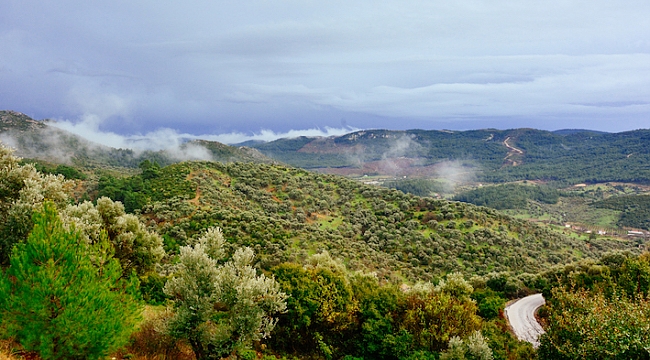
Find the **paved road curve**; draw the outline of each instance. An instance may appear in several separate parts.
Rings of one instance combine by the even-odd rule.
[[[539,337],[544,331],[541,326],[537,321],[534,316],[537,309],[542,306],[545,302],[542,294],[534,294],[518,300],[505,308],[505,314],[516,336],[520,339],[532,343],[536,349],[539,345]]]

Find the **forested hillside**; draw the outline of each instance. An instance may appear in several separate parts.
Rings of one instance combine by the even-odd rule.
[[[617,181],[643,183],[650,183],[650,170],[645,166],[650,160],[650,150],[646,145],[650,139],[650,130],[640,130],[618,133],[607,133],[584,131],[551,132],[531,129],[518,129],[506,130],[487,129],[466,131],[439,131],[413,130],[403,131],[373,130],[361,131],[337,137],[282,139],[267,143],[250,144],[270,157],[295,166],[333,173],[361,175],[403,175],[425,177],[445,177],[445,171],[449,162],[474,175],[477,181],[492,182],[505,182],[519,180],[548,180],[569,183]]]
[[[648,219],[650,215],[650,186],[640,184],[611,182],[591,184],[579,184],[572,186],[557,188],[541,182],[522,182],[482,186],[460,192],[452,198],[456,200],[494,208],[516,217],[554,225],[558,231],[584,238],[604,237],[629,238],[636,236],[640,244],[648,234],[644,230],[650,230]]]
[[[533,186],[513,184],[506,184],[504,185],[483,187],[456,195],[453,200],[470,203],[481,206],[485,206],[499,210],[525,208],[528,200],[532,200],[549,204],[557,203],[559,197],[559,193],[556,189],[544,186],[531,185]]]
[[[594,203],[595,207],[600,208],[611,209],[621,211],[622,214],[618,222],[620,226],[650,230],[650,195],[629,195],[627,196],[623,196],[615,197]]]
[[[571,262],[585,257],[594,257],[607,250],[629,246],[622,242],[598,241],[589,244],[568,238],[534,224],[508,217],[494,210],[463,203],[415,197],[395,190],[365,185],[337,176],[316,174],[302,170],[273,165],[237,163],[186,162],[161,168],[149,167],[140,175],[124,178],[99,178],[98,196],[108,196],[126,203],[131,210],[140,210],[143,217],[156,226],[171,251],[210,226],[219,226],[230,243],[251,246],[259,252],[262,268],[269,268],[284,261],[303,262],[311,254],[326,250],[335,257],[343,259],[351,268],[376,271],[386,279],[432,280],[454,270],[468,274],[486,274],[490,272],[510,271],[516,274],[538,271],[554,264]]]
[[[113,166],[135,168],[144,160],[154,161],[163,166],[183,160],[211,160],[223,162],[237,161],[266,163],[279,162],[302,168],[343,175],[381,175],[393,177],[397,175],[428,179],[467,180],[498,183],[520,180],[544,180],[567,184],[614,181],[638,183],[650,183],[650,170],[645,166],[650,160],[650,150],[646,145],[650,138],[650,130],[640,130],[617,133],[607,133],[579,130],[552,132],[531,129],[451,131],[423,130],[392,131],[388,130],[364,130],[336,137],[279,139],[271,142],[248,142],[246,147],[236,147],[203,140],[184,142],[177,148],[164,151],[136,151],[103,147],[51,126],[48,121],[36,121],[23,114],[11,111],[0,111],[0,137],[4,143],[16,148],[18,154],[24,157],[89,167]]]

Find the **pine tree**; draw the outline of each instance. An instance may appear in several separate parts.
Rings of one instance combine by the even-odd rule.
[[[139,318],[140,306],[136,298],[137,290],[137,280],[120,280],[122,273],[118,260],[112,258],[112,248],[105,238],[97,244],[89,245],[74,228],[66,231],[52,203],[45,203],[42,211],[34,214],[33,220],[35,225],[26,242],[17,244],[12,253],[10,265],[5,274],[0,274],[0,321],[5,336],[14,337],[26,350],[38,352],[43,359],[99,359],[125,343]]]

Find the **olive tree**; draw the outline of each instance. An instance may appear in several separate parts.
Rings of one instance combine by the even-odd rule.
[[[11,250],[15,244],[24,241],[33,226],[32,217],[33,212],[40,207],[45,199],[49,200],[59,209],[65,207],[68,203],[72,182],[66,180],[60,175],[45,175],[37,171],[35,167],[29,164],[25,165],[20,164],[21,159],[13,155],[13,150],[0,144],[0,265],[8,265]]]
[[[78,205],[69,205],[62,212],[62,218],[66,223],[75,225],[82,233],[87,241],[92,244],[98,241],[102,232],[106,232],[115,252],[115,257],[120,261],[124,274],[130,274],[134,269],[140,277],[154,270],[155,266],[165,255],[162,240],[158,234],[148,230],[135,215],[125,213],[124,205],[105,197],[97,199],[97,207],[90,202],[85,202]]]
[[[286,309],[286,298],[275,279],[258,274],[252,264],[255,255],[250,248],[237,249],[231,259],[223,264],[218,263],[224,258],[224,238],[219,228],[211,228],[193,245],[181,247],[178,268],[163,290],[173,301],[175,313],[167,325],[167,331],[175,337],[187,339],[198,359],[219,358],[230,354],[235,348],[249,346],[252,342],[269,336],[277,321],[273,315]]]
[[[456,336],[452,337],[449,341],[448,349],[441,354],[440,360],[493,360],[493,353],[480,331],[476,331],[464,340]]]

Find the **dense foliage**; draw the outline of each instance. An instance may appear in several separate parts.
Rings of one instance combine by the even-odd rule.
[[[75,167],[67,165],[61,164],[57,165],[51,164],[35,159],[23,159],[20,163],[22,165],[31,164],[35,167],[37,171],[43,174],[61,175],[68,179],[76,179],[83,180],[87,179],[87,175]]]
[[[210,229],[195,245],[182,247],[179,259],[179,268],[167,283],[164,290],[172,299],[175,311],[174,317],[167,324],[168,331],[172,336],[187,339],[193,349],[197,359],[220,358],[227,356],[237,348],[250,346],[253,341],[258,341],[269,336],[275,325],[274,314],[286,309],[285,294],[279,291],[279,286],[274,280],[263,275],[258,275],[252,265],[254,254],[250,248],[237,249],[230,261],[219,266],[218,262],[225,254],[223,250],[224,240],[219,229]]]
[[[513,184],[507,184],[496,186],[486,186],[462,193],[455,196],[454,200],[470,203],[481,206],[485,206],[499,210],[521,208],[525,208],[528,200],[532,200],[540,202],[552,204],[557,202],[559,198],[559,192],[555,189],[545,186],[533,186]]]
[[[393,190],[365,185],[336,176],[315,174],[302,170],[264,164],[191,162],[172,165],[158,169],[153,173],[99,182],[99,194],[125,198],[140,198],[146,205],[139,209],[143,217],[163,235],[167,250],[174,252],[203,230],[213,226],[220,227],[229,243],[252,247],[260,256],[261,266],[266,269],[285,261],[302,263],[310,253],[328,250],[333,256],[347,260],[352,269],[376,270],[381,278],[404,276],[410,279],[433,279],[448,272],[459,271],[469,274],[484,274],[501,271],[534,272],[554,264],[574,261],[586,256],[596,257],[601,251],[627,246],[620,242],[596,241],[588,247],[584,243],[522,220],[513,219],[493,210],[463,203],[417,197]]]
[[[435,286],[429,283],[419,283],[412,287],[399,289],[396,285],[380,282],[374,274],[347,271],[341,263],[334,260],[326,252],[310,258],[305,266],[287,263],[273,269],[273,273],[284,291],[290,296],[287,300],[287,313],[280,316],[275,334],[267,344],[274,349],[293,354],[308,355],[329,359],[341,358],[345,355],[368,359],[387,359],[432,358],[447,351],[449,347],[458,346],[452,352],[468,352],[464,345],[471,344],[479,346],[485,355],[477,358],[506,358],[515,354],[517,349],[526,354],[525,346],[519,344],[501,330],[494,332],[488,330],[489,338],[485,339],[476,333],[480,328],[492,329],[493,322],[485,323],[477,314],[477,304],[471,297],[474,288],[459,274],[452,274]]]
[[[72,185],[69,181],[65,181],[61,175],[46,175],[37,171],[35,167],[29,164],[25,165],[20,165],[20,159],[13,155],[13,150],[0,145],[0,265],[7,265],[12,248],[15,244],[25,240],[33,225],[32,220],[32,213],[42,205],[45,198],[51,201],[60,209],[66,206],[70,198],[69,192]]]
[[[448,185],[437,180],[419,179],[402,179],[398,180],[392,180],[384,182],[383,186],[390,188],[399,190],[403,192],[423,197],[432,195],[432,193],[441,193],[446,191],[450,188]]]
[[[575,359],[579,358],[588,359],[598,358],[607,359],[647,359],[650,340],[650,302],[646,299],[632,300],[624,296],[612,295],[608,297],[604,294],[599,292],[593,293],[583,289],[579,290],[573,290],[560,288],[553,291],[553,301],[548,309],[550,315],[547,321],[549,325],[541,340],[539,355],[541,359]]]
[[[124,274],[129,275],[133,270],[140,278],[154,272],[156,264],[160,263],[165,254],[162,240],[158,234],[147,229],[134,214],[125,214],[124,206],[119,202],[115,202],[108,198],[104,197],[97,199],[95,207],[89,200],[76,205],[69,205],[61,211],[61,216],[66,223],[75,225],[81,233],[85,241],[91,244],[98,243],[105,235],[113,248],[114,257],[120,261]]]

